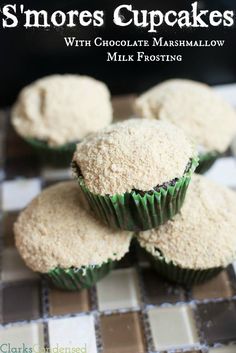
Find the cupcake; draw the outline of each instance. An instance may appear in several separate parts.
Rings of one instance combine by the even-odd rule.
[[[93,134],[77,145],[72,164],[74,174],[92,209],[100,220],[108,225],[117,228],[134,231],[154,228],[172,218],[181,208],[191,176],[197,164],[197,160],[193,146],[186,137],[182,131],[171,124],[166,122],[146,119],[131,119],[111,126],[98,133]]]
[[[171,281],[186,285],[190,285],[204,281],[214,276],[236,259],[236,222],[235,218],[236,210],[236,193],[199,175],[195,175],[192,181],[184,204],[180,212],[173,220],[168,222],[157,229],[138,233],[138,240],[140,244],[146,251],[155,269],[162,275]]]
[[[90,133],[100,130],[110,124],[112,120],[112,109],[109,92],[107,86],[103,83],[87,76],[73,75],[53,75],[38,80],[26,87],[21,91],[12,111],[12,123],[17,133],[33,146],[40,155],[44,161],[57,165],[69,165],[77,142],[78,142]]]
[[[182,128],[187,135],[192,138],[198,147],[200,160],[199,165],[196,171],[199,173],[203,173],[212,166],[215,160],[226,152],[230,146],[233,138],[236,134],[236,113],[233,108],[208,86],[205,84],[189,80],[173,79],[164,82],[155,86],[137,98],[135,105],[137,113],[144,118],[151,118],[169,121]]]
[[[78,186],[72,181],[59,183],[46,189],[30,203],[28,207],[22,212],[14,225],[14,230],[16,246],[27,266],[33,270],[42,274],[51,280],[56,287],[67,290],[76,290],[91,286],[97,281],[106,275],[113,267],[116,261],[120,260],[128,251],[131,239],[131,233],[123,231],[116,231],[108,228],[102,224],[91,215],[87,209],[82,194],[78,192]]]

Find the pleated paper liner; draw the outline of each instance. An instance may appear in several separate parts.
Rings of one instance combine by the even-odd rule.
[[[199,154],[199,164],[197,167],[195,172],[199,174],[203,174],[211,168],[217,159],[223,156],[223,155],[216,151],[212,151],[204,154]]]
[[[59,147],[51,147],[45,142],[35,139],[31,138],[27,138],[26,141],[30,144],[37,154],[42,164],[46,164],[50,165],[54,167],[69,167],[75,150],[76,148],[76,143],[71,143],[63,145]]]
[[[146,251],[147,255],[152,266],[161,276],[172,282],[187,286],[187,287],[191,287],[192,285],[202,283],[210,279],[220,273],[224,269],[221,267],[206,269],[190,269],[182,268],[170,262],[167,263],[164,258],[159,258],[150,254],[150,253]]]
[[[99,219],[109,226],[131,231],[140,231],[155,228],[164,223],[168,220],[173,218],[180,210],[183,204],[188,186],[190,182],[192,174],[198,164],[198,159],[192,159],[190,166],[183,176],[183,177],[166,186],[160,187],[157,191],[153,190],[142,194],[137,191],[133,191],[130,193],[100,196],[89,191],[84,182],[83,177],[79,177],[78,180],[80,186],[83,192],[86,197],[91,208]]]
[[[54,286],[63,290],[76,291],[84,288],[88,288],[92,287],[95,283],[104,277],[115,267],[116,261],[109,260],[101,265],[88,266],[79,268],[75,268],[63,269],[58,267],[50,271],[44,275]]]
[[[210,151],[211,152],[201,153],[199,155],[199,164],[197,168],[196,169],[196,173],[201,174],[203,174],[211,168],[217,159],[225,157],[232,156],[233,155],[232,144],[231,144],[228,149],[224,152]]]

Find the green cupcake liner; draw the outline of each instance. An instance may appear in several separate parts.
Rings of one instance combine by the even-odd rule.
[[[63,290],[76,291],[84,288],[88,288],[92,287],[95,283],[107,275],[114,267],[116,262],[111,260],[101,265],[99,265],[82,267],[78,269],[76,268],[63,269],[58,267],[43,275],[48,279],[48,280],[52,282],[54,286]]]
[[[152,266],[161,276],[167,279],[172,282],[187,286],[187,287],[191,287],[192,285],[202,283],[210,279],[220,273],[224,269],[221,267],[213,268],[200,270],[186,269],[176,265],[172,262],[167,263],[164,259],[159,258],[152,255],[146,250],[147,255]]]
[[[195,172],[199,174],[203,174],[212,167],[216,160],[221,157],[222,154],[216,151],[211,151],[213,152],[208,152],[204,154],[199,154],[199,164],[197,167]]]
[[[78,180],[81,189],[86,197],[91,208],[99,219],[109,226],[131,231],[139,231],[154,228],[164,223],[168,220],[173,218],[180,210],[184,201],[187,189],[191,180],[191,176],[195,169],[198,163],[198,159],[193,159],[187,172],[177,181],[172,185],[160,187],[158,191],[154,190],[143,195],[136,191],[129,193],[100,196],[89,191],[84,182],[83,177],[79,177]]]
[[[35,139],[31,138],[27,138],[26,141],[30,144],[37,154],[40,160],[43,164],[47,164],[51,165],[55,167],[69,167],[75,150],[76,148],[76,143],[71,143],[63,145],[59,147],[51,147],[45,142]]]

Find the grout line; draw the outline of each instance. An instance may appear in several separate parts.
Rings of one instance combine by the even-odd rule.
[[[199,339],[200,344],[206,345],[206,339],[203,331],[202,328],[201,322],[197,308],[197,307],[196,303],[194,303],[191,305],[194,318],[196,328],[198,337]]]
[[[44,335],[44,348],[48,348],[50,347],[49,338],[49,334],[48,323],[46,322],[43,323]]]
[[[100,315],[97,315],[97,313],[94,313],[94,324],[96,340],[97,351],[98,353],[102,353],[103,351],[103,347],[101,331],[101,324]]]
[[[140,266],[137,264],[136,268],[138,280],[139,291],[140,295],[141,307],[141,322],[144,333],[144,337],[146,342],[145,341],[147,348],[148,351],[151,351],[156,348],[154,348],[154,343],[151,331],[150,323],[149,321],[147,309],[146,300],[145,286],[144,284]]]
[[[98,311],[98,302],[97,289],[96,284],[88,290],[89,296],[89,298],[91,306],[92,311]]]
[[[43,277],[41,280],[41,298],[42,312],[43,318],[48,318],[49,316],[50,299],[49,294],[49,289],[47,283],[47,282]]]

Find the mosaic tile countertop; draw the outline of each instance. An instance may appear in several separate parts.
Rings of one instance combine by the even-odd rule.
[[[12,225],[21,209],[44,188],[58,181],[66,180],[71,177],[69,170],[56,170],[39,164],[31,149],[20,140],[11,129],[7,113],[2,113],[0,120],[0,176],[2,180],[1,192],[0,237],[1,272],[0,287],[0,352],[13,353],[12,347],[35,347],[33,352],[42,352],[43,347],[50,349],[58,347],[69,348],[77,347],[77,351],[64,351],[54,350],[53,353],[138,353],[152,352],[225,353],[236,353],[236,264],[230,266],[215,278],[204,284],[189,288],[172,285],[161,278],[152,270],[141,252],[133,244],[129,255],[125,257],[115,270],[91,289],[73,293],[60,291],[49,286],[46,282],[26,268],[15,249],[12,229]],[[236,160],[232,157],[227,157],[217,162],[208,173],[208,177],[236,189]],[[130,105],[133,97],[122,97],[114,100],[115,115],[124,118],[130,115]],[[236,106],[236,86],[218,87],[220,92]],[[16,353],[32,353],[23,350]]]

